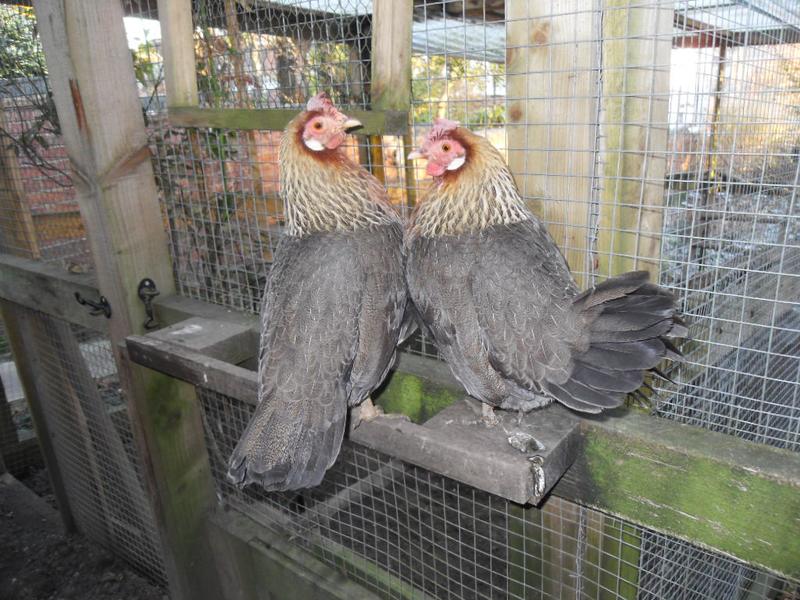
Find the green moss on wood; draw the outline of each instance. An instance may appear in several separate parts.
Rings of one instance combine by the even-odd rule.
[[[594,504],[630,520],[696,541],[792,577],[800,577],[800,490],[786,482],[769,479],[758,473],[726,464],[718,460],[686,454],[660,446],[655,439],[653,444],[631,443],[630,438],[589,430],[586,442],[585,459],[593,485]]]
[[[375,399],[375,403],[382,407],[385,412],[403,414],[409,417],[415,423],[423,423],[448,406],[464,394],[463,392],[440,386],[428,380],[412,374],[400,372],[394,372],[390,378],[387,384]]]

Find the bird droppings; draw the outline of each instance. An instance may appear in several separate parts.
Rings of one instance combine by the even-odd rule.
[[[522,431],[517,431],[508,436],[508,443],[514,448],[520,452],[527,454],[529,454],[544,450],[546,447],[530,434]]]

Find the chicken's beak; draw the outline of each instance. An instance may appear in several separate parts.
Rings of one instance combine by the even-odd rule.
[[[363,125],[358,119],[349,118],[344,122],[343,127],[344,131],[348,132],[348,133],[355,129],[363,127]]]
[[[424,157],[423,153],[422,152],[418,150],[414,150],[407,155],[407,160],[411,161],[419,159]]]

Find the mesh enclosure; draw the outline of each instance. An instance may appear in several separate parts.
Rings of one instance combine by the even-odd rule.
[[[790,450],[800,450],[800,310],[797,205],[800,144],[800,18],[789,6],[757,11],[749,1],[639,0],[623,7],[556,0],[536,2],[414,0],[410,136],[351,136],[346,150],[383,180],[396,207],[406,215],[430,181],[404,158],[438,115],[453,118],[489,139],[505,154],[526,200],[548,226],[584,286],[629,269],[646,268],[678,297],[693,335],[683,348],[688,360],[668,372],[675,383],[658,387],[656,414]],[[224,463],[249,416],[249,405],[200,389],[212,466],[221,501],[275,532],[292,534],[292,540],[384,598],[790,598],[797,587],[732,559],[555,497],[540,509],[523,507],[349,443],[321,487],[298,495],[238,491],[224,481]],[[179,293],[252,313],[258,310],[272,255],[284,223],[278,184],[278,132],[173,127],[166,116],[160,38],[154,0],[126,1],[128,32]],[[203,108],[301,108],[310,95],[325,89],[342,108],[370,108],[371,1],[367,0],[201,0],[193,3],[198,85]],[[58,460],[80,529],[157,581],[165,581],[158,542],[107,340],[37,313],[34,340],[48,428],[56,434]],[[0,147],[0,251],[27,257],[59,261],[69,270],[87,270],[87,245],[66,172],[66,156],[54,129],[44,128],[28,155],[5,143]],[[0,89],[3,131],[19,138],[45,114],[43,81],[30,79]],[[409,352],[436,357],[436,347],[422,335],[406,346]]]
[[[539,508],[521,506],[346,441],[339,458],[319,487],[300,493],[266,493],[256,489],[239,490],[225,480],[227,461],[252,412],[252,405],[206,390],[198,389],[204,412],[208,446],[219,499],[229,509],[239,510],[277,535],[286,535],[327,563],[384,598],[540,598],[739,599],[765,585],[763,598],[793,589],[791,584],[757,571],[740,562],[552,496]]]
[[[16,48],[25,58],[19,58],[16,68],[3,64],[3,72],[8,78],[0,77],[0,167],[5,175],[0,181],[0,251],[28,258],[59,262],[72,271],[87,271],[91,265],[88,243],[69,175],[69,162],[61,138],[55,108],[50,97],[42,51],[35,25],[35,18],[31,8],[0,5],[0,16],[3,20],[5,34],[11,39],[5,43],[24,42],[24,47]]]
[[[679,298],[693,337],[683,348],[688,360],[668,373],[677,384],[660,386],[656,412],[660,415],[793,450],[800,442],[799,381],[797,310],[798,286],[797,161],[800,36],[792,11],[765,14],[740,3],[650,1],[600,11],[568,3],[506,6],[504,2],[414,2],[411,133],[408,138],[351,138],[350,151],[384,180],[401,212],[415,201],[429,181],[402,156],[426,132],[435,115],[456,119],[489,139],[506,154],[525,198],[549,227],[583,285],[629,269],[646,268]],[[278,186],[277,133],[167,128],[154,111],[153,141],[179,286],[184,295],[257,312],[271,255],[284,224]],[[204,107],[300,108],[311,94],[326,88],[343,107],[369,107],[369,41],[371,1],[329,2],[284,0],[270,3],[204,2],[195,10],[198,81]],[[138,54],[154,76],[142,86],[158,96],[158,41],[145,39]],[[437,357],[431,341],[417,335],[406,350]]]
[[[36,389],[44,415],[45,424],[54,450],[72,515],[80,532],[126,561],[140,572],[161,585],[166,583],[159,539],[151,506],[143,483],[141,463],[134,443],[131,423],[119,385],[116,367],[109,338],[37,312],[26,309],[30,337],[29,343],[37,370]]]

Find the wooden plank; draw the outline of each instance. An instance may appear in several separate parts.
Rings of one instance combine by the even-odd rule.
[[[800,454],[740,440],[732,436],[635,413],[603,419],[584,419],[583,449],[574,465],[555,487],[554,494],[636,523],[736,557],[749,563],[792,578],[800,577],[800,520]]]
[[[497,413],[501,424],[489,429],[479,422],[480,406],[463,402],[451,403],[452,392],[437,391],[436,395],[447,393],[446,402],[436,401],[447,406],[422,426],[394,415],[362,423],[349,434],[352,441],[473,486],[521,503],[538,502],[571,464],[577,444],[577,418],[559,405],[530,415],[517,424],[517,414]],[[254,372],[204,355],[183,345],[149,336],[130,336],[127,341],[128,352],[135,362],[182,380],[255,405],[258,375]],[[409,373],[394,373],[400,380],[398,393],[408,404],[417,405],[422,412],[425,381]],[[509,436],[513,436],[518,445],[531,436],[544,445],[543,449],[517,450],[509,444]],[[542,457],[541,471],[532,468],[532,456]],[[375,401],[382,405],[380,394]]]
[[[170,109],[174,107],[197,107],[199,102],[196,75],[196,62],[193,32],[191,0],[158,0],[158,18],[160,22],[162,34],[162,55],[164,59],[164,70],[168,105]]]
[[[800,512],[800,455],[710,431],[620,410],[604,418],[583,419],[583,448],[569,451],[580,458],[554,487],[553,494],[620,516],[627,520],[732,554],[737,558],[796,577],[797,567],[786,563],[800,538],[800,525],[791,515]],[[353,441],[518,502],[525,502],[531,498],[530,462],[519,452],[502,453],[499,448],[508,443],[504,428],[513,432],[515,415],[503,415],[503,425],[491,431],[479,425],[474,435],[460,437],[447,429],[453,425],[470,429],[477,415],[459,401],[423,426],[395,418],[379,418],[358,427],[350,436]],[[146,337],[128,340],[132,356],[186,380],[255,404],[256,373]],[[552,408],[531,413],[524,424],[536,438],[546,443],[546,430],[554,428],[547,416],[555,413]],[[629,560],[637,545],[632,546],[613,560]],[[763,506],[770,505],[770,514],[764,518]]]
[[[0,212],[2,216],[0,220],[0,247],[4,251],[34,259],[40,259],[41,255],[38,244],[38,239],[31,212],[31,208],[23,188],[18,158],[11,147],[4,140],[0,144]],[[5,128],[6,124],[5,107],[0,106],[0,128]]]
[[[603,74],[598,163],[601,167],[599,223],[596,246],[597,272],[604,277],[639,269],[650,271],[653,280],[658,281],[667,151],[670,55],[671,51],[673,7],[672,2],[664,1],[643,5],[635,0],[604,0],[602,26],[602,52]]]
[[[112,305],[109,332],[139,452],[144,462],[144,478],[159,530],[172,598],[213,599],[223,597],[205,533],[206,511],[214,503],[212,479],[204,444],[199,408],[193,388],[154,372],[132,366],[124,352],[124,338],[144,330],[145,309],[137,294],[138,283],[148,276],[165,296],[174,293],[173,272],[149,154],[145,128],[124,28],[122,3],[37,0],[34,4],[64,142],[72,164],[78,203],[89,234],[100,289]],[[186,88],[194,77],[194,59],[171,56],[170,62],[187,77]],[[174,3],[162,3],[162,10],[170,10]],[[167,30],[177,30],[167,16]],[[185,15],[181,31],[186,36]]]
[[[595,49],[599,14],[589,9],[582,0],[555,0],[540,2],[520,0],[506,4],[507,22],[508,162],[517,184],[532,209],[546,224],[582,287],[589,281],[583,274],[591,272],[590,209],[593,192],[597,132],[598,57]]]
[[[374,0],[373,4],[371,70],[371,106],[373,110],[398,111],[409,111],[411,103],[411,47],[413,12],[413,0]]]
[[[18,374],[24,390],[37,438],[47,469],[48,476],[65,529],[69,533],[76,530],[63,470],[59,461],[52,433],[48,427],[43,409],[44,397],[40,382],[40,374],[42,367],[41,358],[36,352],[31,324],[31,312],[6,300],[0,300],[0,310],[9,342],[14,356]]]
[[[216,128],[248,130],[260,130],[283,131],[286,126],[299,112],[295,109],[245,109],[176,107],[169,109],[169,120],[172,125],[181,127]],[[367,135],[404,135],[408,129],[408,113],[404,111],[382,111],[348,110],[348,115],[360,121],[364,125],[357,133]]]
[[[277,597],[300,598],[311,600],[374,600],[377,596],[350,580],[340,572],[326,565],[282,536],[277,536],[267,531],[264,527],[243,514],[235,511],[223,512],[216,511],[211,520],[215,526],[248,547],[253,565],[252,576],[256,582],[253,587],[258,591],[256,598],[267,600]]]
[[[74,299],[77,292],[84,298],[96,301],[100,295],[96,284],[94,275],[86,273],[72,273],[53,263],[43,263],[28,259],[5,255],[0,255],[0,298],[87,328],[107,334],[109,323],[104,316],[91,316],[87,306],[82,306]]]

